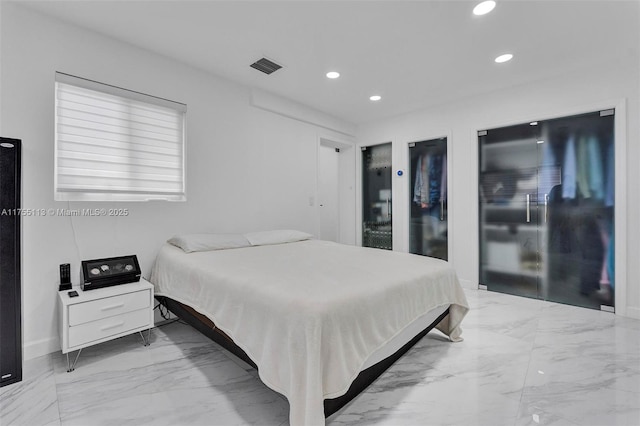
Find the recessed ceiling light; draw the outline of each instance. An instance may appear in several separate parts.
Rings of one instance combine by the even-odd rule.
[[[340,75],[340,73],[333,71],[326,73],[326,77],[330,79],[335,79],[339,77]]]
[[[512,59],[514,55],[510,54],[504,54],[495,58],[495,62],[498,63],[503,63],[508,61]]]
[[[481,16],[479,15],[484,15],[490,12],[494,9],[496,5],[495,1],[491,0],[487,0],[489,1],[484,1],[480,3],[474,7],[473,12],[476,15]]]
[[[539,123],[537,121],[534,121],[529,123],[531,126],[535,126]]]
[[[546,141],[542,140],[539,140],[538,139],[537,144],[542,144]]]
[[[369,99],[372,101],[377,101],[381,100],[381,96],[379,95],[373,95],[372,97],[371,95]]]

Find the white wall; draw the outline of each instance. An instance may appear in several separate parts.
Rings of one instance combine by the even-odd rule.
[[[640,194],[638,188],[640,173],[637,166],[640,162],[639,125],[640,69],[637,56],[630,56],[627,61],[594,67],[560,77],[492,93],[378,122],[360,125],[356,139],[358,146],[393,141],[394,197],[393,211],[394,223],[394,249],[406,251],[408,231],[408,200],[409,186],[406,176],[399,178],[394,174],[397,169],[408,169],[407,142],[450,135],[451,140],[449,156],[452,161],[452,175],[449,194],[450,243],[453,247],[451,260],[465,286],[476,287],[478,283],[478,199],[477,130],[541,119],[592,111],[613,106],[624,106],[617,111],[617,122],[626,122],[626,128],[616,129],[616,197],[616,249],[618,282],[627,281],[626,306],[617,306],[617,313],[640,318],[640,246],[640,225],[636,218],[640,217]],[[357,189],[361,185],[358,175]]]
[[[157,250],[166,239],[176,233],[209,231],[228,232],[283,228],[294,228],[315,234],[317,225],[316,206],[309,206],[309,198],[316,194],[316,159],[319,134],[345,140],[344,132],[340,133],[250,106],[251,90],[152,53],[46,17],[13,4],[1,2],[0,135],[23,140],[22,204],[25,209],[118,207],[129,208],[128,217],[24,217],[22,222],[23,330],[25,359],[58,350],[56,304],[59,263],[71,263],[73,281],[78,284],[80,260],[137,253],[144,275],[148,275]],[[55,202],[53,198],[54,134],[54,71],[59,71],[182,102],[187,104],[187,203],[156,202],[111,204]]]

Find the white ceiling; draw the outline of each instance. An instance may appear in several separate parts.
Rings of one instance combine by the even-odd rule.
[[[354,123],[362,123],[549,77],[604,62],[639,57],[640,33],[640,5],[639,1],[553,1],[499,0],[494,12],[482,17],[473,16],[472,9],[476,2],[462,1],[326,1],[301,0],[293,1],[28,1],[20,0],[28,7],[109,36],[170,57],[220,76],[288,98]],[[263,55],[281,64],[285,67],[268,77],[248,66]],[[492,59],[504,52],[514,53],[514,60],[504,64],[495,64]],[[336,69],[343,75],[337,80],[326,79],[325,72]],[[367,99],[373,94],[381,94],[382,101],[374,103]]]

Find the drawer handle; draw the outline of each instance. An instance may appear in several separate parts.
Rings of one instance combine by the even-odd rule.
[[[124,306],[124,303],[120,303],[118,304],[102,307],[101,310],[104,311],[119,308]]]
[[[110,329],[119,327],[123,326],[125,322],[123,320],[122,322],[115,324],[101,327],[101,331],[109,330]]]

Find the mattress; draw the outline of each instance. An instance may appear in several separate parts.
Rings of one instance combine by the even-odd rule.
[[[258,246],[225,250],[189,253],[168,244],[160,249],[150,280],[156,286],[156,294],[168,297],[192,307],[207,316],[242,349],[258,365],[261,381],[287,398],[290,404],[290,424],[295,425],[324,424],[323,400],[337,397],[345,393],[356,376],[366,365],[385,357],[385,347],[401,341],[430,314],[435,315],[449,308],[449,313],[437,327],[453,340],[460,340],[460,323],[468,308],[464,294],[452,269],[446,262],[421,256],[343,245],[326,241],[309,240],[292,243]]]

